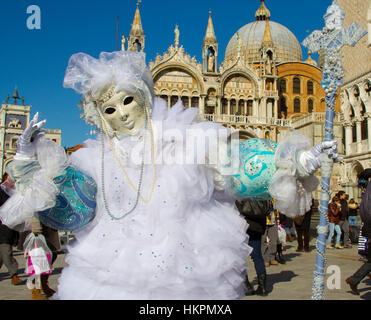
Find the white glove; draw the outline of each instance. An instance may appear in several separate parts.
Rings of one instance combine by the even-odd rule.
[[[307,174],[312,175],[317,169],[321,167],[320,157],[322,153],[327,153],[329,157],[333,159],[335,163],[344,160],[338,156],[337,149],[337,141],[333,141],[328,141],[322,142],[314,146],[311,150],[303,152],[299,156],[299,162],[301,166]]]
[[[14,158],[16,160],[36,160],[36,142],[45,134],[45,130],[40,129],[46,124],[46,119],[38,123],[38,114],[37,112],[29,124],[29,125],[18,139],[17,152]]]

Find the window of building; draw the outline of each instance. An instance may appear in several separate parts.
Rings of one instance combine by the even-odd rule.
[[[185,96],[181,97],[182,102],[185,108],[188,108],[189,106],[189,97]]]
[[[312,99],[309,99],[308,102],[308,113],[312,113],[314,110],[314,103]]]
[[[171,107],[175,105],[178,101],[179,97],[177,96],[171,96],[170,102],[171,106]]]
[[[312,81],[308,81],[307,84],[307,94],[309,95],[313,95],[314,93],[314,88],[313,83]]]
[[[192,97],[191,102],[191,107],[194,108],[199,108],[199,98],[197,97]]]
[[[238,107],[238,111],[239,115],[245,115],[245,110],[244,106],[245,104],[244,100],[239,100]]]
[[[280,100],[280,109],[279,114],[280,112],[280,118],[286,118],[287,114],[287,110],[286,99],[285,97],[281,97]]]
[[[247,116],[252,116],[253,114],[253,101],[249,100],[247,103]]]
[[[297,77],[296,76],[293,80],[293,93],[295,94],[299,94],[301,93],[300,88],[301,82],[299,78]]]
[[[228,104],[228,100],[224,98],[222,100],[222,114],[228,114],[228,109],[227,111]]]
[[[280,93],[286,93],[287,91],[287,84],[286,79],[281,79],[280,82],[280,88],[279,86]]]
[[[231,115],[235,115],[237,110],[236,109],[236,100],[234,99],[233,98],[230,102],[230,109]]]
[[[300,113],[301,111],[301,103],[299,98],[295,98],[294,101],[294,113]]]

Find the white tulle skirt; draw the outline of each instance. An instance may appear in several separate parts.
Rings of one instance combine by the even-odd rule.
[[[97,215],[93,222],[75,233],[76,240],[68,248],[66,260],[67,265],[60,276],[56,299],[103,299],[142,300],[239,299],[243,297],[246,262],[251,250],[247,243],[247,223],[237,210],[232,199],[221,197],[214,189],[214,173],[204,165],[157,165],[156,185],[150,203],[139,202],[134,211],[119,221],[108,214],[102,196],[101,159],[101,147],[99,141],[89,141],[86,148],[78,150],[71,158],[72,163],[82,169],[95,179],[98,185],[97,208]],[[106,144],[105,157],[105,177],[106,203],[112,215],[118,218],[130,210],[136,202],[136,193],[129,185],[111,151]],[[135,142],[123,139],[115,146],[131,180],[136,184],[140,175],[140,165],[133,165],[125,157],[125,153]],[[153,182],[153,165],[147,164],[144,171],[142,193],[147,198]]]

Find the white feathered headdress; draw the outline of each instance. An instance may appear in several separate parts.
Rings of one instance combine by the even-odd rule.
[[[151,72],[146,66],[145,59],[145,54],[140,52],[104,52],[100,54],[99,59],[96,59],[84,53],[79,53],[75,54],[70,58],[66,72],[63,85],[66,88],[72,88],[78,93],[83,95],[83,103],[82,107],[84,108],[85,121],[100,128],[101,123],[97,107],[102,93],[102,89],[109,87],[115,92],[122,90],[127,90],[138,96],[151,109],[154,97],[154,93],[153,89],[154,85]]]

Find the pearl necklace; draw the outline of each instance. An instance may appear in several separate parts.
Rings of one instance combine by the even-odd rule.
[[[154,177],[149,198],[145,200],[141,195],[140,191],[142,184],[144,169],[145,148],[146,136],[146,130],[144,130],[143,145],[143,151],[140,175],[137,188],[134,186],[122,165],[114,149],[104,120],[102,116],[102,121],[103,129],[106,135],[110,145],[113,154],[121,169],[128,181],[131,187],[135,190],[137,195],[134,207],[120,217],[116,217],[110,212],[106,198],[105,192],[104,175],[104,137],[102,131],[101,134],[102,151],[101,160],[101,170],[102,192],[104,205],[107,212],[112,219],[117,220],[121,220],[134,211],[138,204],[140,198],[144,202],[148,203],[152,198],[156,181],[156,174],[155,151],[153,130],[151,122],[149,115],[148,107],[146,105],[145,110],[146,117],[145,124],[145,129],[147,129],[148,123],[150,128],[151,133],[152,151],[152,156],[154,171]]]
[[[143,145],[144,143],[143,152],[140,173],[137,190],[136,197],[136,199],[134,205],[128,212],[124,213],[121,217],[117,217],[112,214],[108,206],[107,199],[106,201],[105,185],[104,178],[105,180],[104,159],[104,151],[105,147],[104,140],[104,136],[102,132],[101,133],[101,143],[102,147],[101,162],[101,175],[102,187],[102,191],[104,206],[107,212],[112,219],[117,220],[121,220],[133,212],[136,208],[138,204],[140,195],[140,191],[142,184],[144,169],[145,146],[145,141],[146,139],[144,134],[144,138]]]

